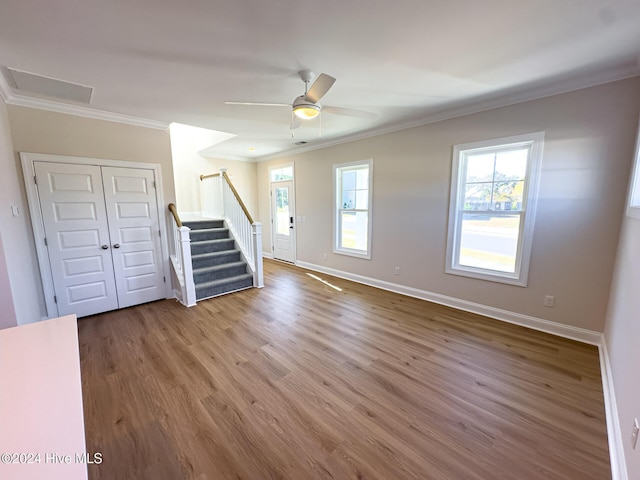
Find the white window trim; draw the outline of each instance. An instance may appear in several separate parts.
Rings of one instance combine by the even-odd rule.
[[[632,218],[640,220],[640,119],[639,121],[639,126],[638,130],[634,160],[628,193],[627,208],[626,215]],[[635,198],[635,204],[633,203]]]
[[[294,181],[295,179],[295,166],[294,162],[290,162],[281,164],[275,165],[273,165],[268,167],[268,176],[269,184],[274,183],[276,183],[280,181]],[[280,170],[287,167],[291,167],[292,169],[292,178],[288,180],[279,180],[275,181],[271,179],[272,177],[272,171],[275,170]]]
[[[528,274],[535,220],[544,140],[544,131],[527,134],[501,138],[465,144],[455,145],[453,151],[451,186],[447,240],[445,273],[526,287],[528,280]],[[531,144],[530,160],[527,166],[526,182],[523,200],[523,206],[524,222],[521,222],[519,237],[521,241],[520,254],[516,259],[516,272],[512,274],[471,267],[456,265],[456,260],[454,254],[457,250],[455,243],[460,222],[458,208],[459,192],[464,180],[460,174],[461,160],[461,153],[468,150],[483,149],[491,150],[497,147],[513,146]]]
[[[371,243],[372,237],[372,210],[373,188],[373,159],[362,160],[337,164],[333,164],[333,216],[334,220],[333,239],[333,253],[343,255],[355,257],[369,260],[373,257],[371,255],[372,247]],[[338,169],[361,165],[367,164],[369,169],[368,207],[367,251],[364,253],[359,250],[344,248],[339,248],[340,228],[340,224],[338,216],[339,212],[339,197],[340,193],[337,187],[337,175]]]

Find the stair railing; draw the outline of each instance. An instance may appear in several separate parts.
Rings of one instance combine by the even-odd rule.
[[[196,305],[196,296],[191,255],[190,238],[190,229],[182,224],[174,203],[169,203],[168,208],[171,213],[171,228],[173,235],[173,242],[171,246],[170,257],[171,262],[180,287],[179,295],[181,303],[188,307]]]
[[[252,217],[226,172],[227,168],[221,168],[220,173],[209,175],[201,175],[202,187],[202,212],[205,216],[224,219],[253,274],[253,286],[261,289],[264,285],[262,253],[262,223],[254,221]]]

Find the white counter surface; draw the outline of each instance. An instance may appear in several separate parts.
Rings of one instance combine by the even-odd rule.
[[[0,330],[0,456],[0,480],[87,480],[87,475],[85,438],[76,315],[72,315],[22,326]]]

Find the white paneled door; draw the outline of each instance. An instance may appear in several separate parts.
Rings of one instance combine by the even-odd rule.
[[[34,162],[38,194],[59,315],[74,314],[80,317],[164,298],[164,282],[160,258],[159,223],[152,170],[104,167],[99,166],[42,162]]]
[[[111,241],[112,253],[119,307],[122,308],[159,299],[165,297],[163,274],[160,258],[160,244],[158,216],[153,171],[127,168],[102,167],[106,207]]]

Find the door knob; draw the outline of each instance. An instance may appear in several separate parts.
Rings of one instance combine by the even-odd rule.
[[[109,248],[109,246],[107,245],[102,245],[101,248],[105,250]]]
[[[116,244],[113,245],[113,248],[120,248],[120,245],[116,243]]]

